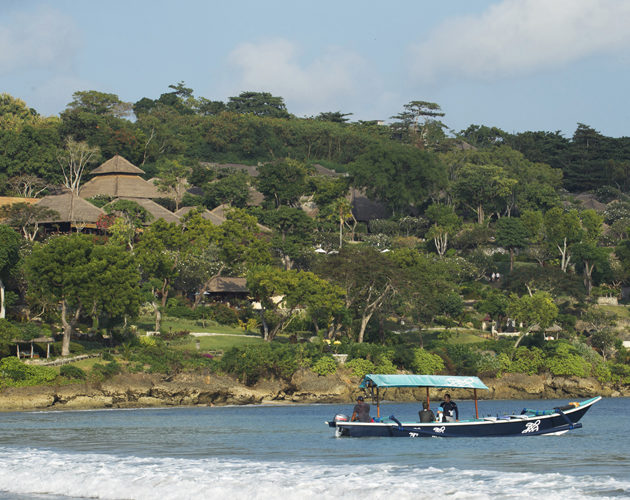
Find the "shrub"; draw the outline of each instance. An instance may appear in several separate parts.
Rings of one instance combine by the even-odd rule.
[[[411,367],[416,374],[436,374],[442,372],[444,369],[444,363],[441,357],[426,350],[421,348],[413,349],[413,359]]]
[[[569,354],[563,357],[557,355],[549,358],[545,361],[545,366],[553,375],[562,376],[568,376],[585,377],[589,375],[591,370],[591,365],[576,354]]]
[[[379,360],[374,369],[375,373],[384,374],[396,374],[398,371],[396,367],[391,360],[386,358],[383,358]]]
[[[261,377],[276,377],[289,380],[299,365],[297,357],[298,350],[295,345],[263,344],[232,348],[224,354],[220,362],[220,368],[226,372],[236,375],[242,382],[248,385],[254,385]]]
[[[86,374],[84,370],[79,367],[75,365],[62,365],[60,369],[60,375],[67,378],[72,379],[80,379],[82,380],[86,378]]]
[[[94,364],[92,370],[99,378],[106,379],[110,378],[119,373],[120,373],[121,369],[120,365],[115,361],[111,361],[104,365],[98,363]]]
[[[8,357],[0,360],[0,380],[3,386],[28,386],[44,384],[53,381],[57,375],[55,369],[48,367],[31,365],[27,365],[14,357]]]
[[[516,373],[522,373],[530,375],[537,374],[544,364],[544,358],[543,353],[539,348],[535,347],[529,349],[526,347],[520,346],[516,351],[513,359],[509,367],[509,372]]]
[[[237,312],[233,309],[226,305],[221,303],[215,303],[206,307],[210,309],[210,318],[220,324],[225,325],[237,325],[239,320]]]
[[[323,356],[314,363],[311,370],[319,375],[327,375],[335,373],[337,369],[337,363],[332,356]]]
[[[367,374],[374,373],[376,372],[374,364],[370,361],[365,359],[359,358],[355,358],[346,363],[346,367],[351,371],[352,375],[356,377],[363,378]]]

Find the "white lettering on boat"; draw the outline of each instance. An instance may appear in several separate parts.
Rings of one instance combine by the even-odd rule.
[[[433,430],[436,433],[444,433],[445,431],[445,427],[443,426],[441,427],[434,427]]]
[[[534,422],[530,422],[526,423],[526,427],[522,432],[524,435],[525,433],[538,432],[539,430],[540,420],[538,420]]]
[[[419,433],[413,432],[409,432],[409,437],[410,437],[414,438],[419,436]]]

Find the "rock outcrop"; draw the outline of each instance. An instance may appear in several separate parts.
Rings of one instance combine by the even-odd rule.
[[[22,411],[48,409],[79,409],[222,405],[290,403],[334,403],[351,404],[359,393],[357,379],[340,373],[322,377],[306,369],[295,373],[290,382],[264,380],[250,388],[229,377],[213,375],[193,374],[182,374],[172,377],[153,374],[130,374],[118,375],[108,381],[98,384],[81,383],[61,386],[42,386],[4,389],[0,394],[0,411]],[[630,396],[630,387],[614,388],[603,385],[594,378],[581,379],[538,375],[508,374],[499,379],[484,379],[490,391],[478,391],[479,399],[509,400],[514,399],[564,399],[585,398],[599,395],[607,397]],[[424,399],[427,392],[423,389],[402,388],[389,390],[380,396],[389,401],[418,401]],[[450,390],[455,399],[471,399],[469,390]],[[430,399],[441,399],[446,390],[430,390]]]

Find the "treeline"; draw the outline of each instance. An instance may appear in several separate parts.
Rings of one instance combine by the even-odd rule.
[[[39,238],[19,212],[6,211],[0,248],[0,273],[12,323],[1,323],[5,349],[15,330],[20,308],[64,326],[63,354],[69,353],[72,330],[81,322],[94,328],[128,325],[143,304],[152,311],[159,332],[161,315],[170,312],[243,325],[259,332],[269,343],[280,336],[296,339],[312,336],[353,344],[374,343],[390,347],[401,342],[400,331],[415,333],[414,348],[423,347],[425,331],[435,328],[446,330],[441,343],[426,343],[441,360],[431,371],[513,371],[531,361],[526,371],[558,370],[552,359],[562,357],[575,369],[566,374],[595,374],[596,369],[619,381],[630,375],[615,318],[595,305],[597,297],[621,298],[622,287],[630,280],[630,203],[626,191],[627,139],[606,138],[581,123],[570,140],[557,133],[531,132],[508,134],[495,128],[474,125],[459,133],[449,132],[438,104],[413,100],[386,126],[371,122],[350,122],[346,113],[328,112],[307,119],[291,116],[280,97],[248,91],[223,103],[196,97],[182,82],[157,98],[125,104],[115,95],[92,91],[78,92],[59,118],[43,118],[20,101],[4,94],[0,106],[0,172],[4,194],[27,196],[65,182],[61,164],[68,159],[70,145],[83,144],[95,164],[118,153],[139,166],[169,192],[173,209],[186,204],[200,206],[178,224],[153,221],[133,203],[117,203],[93,234]],[[446,340],[453,328],[480,329],[484,322],[490,331],[514,329],[522,333],[508,348],[495,339],[489,359],[484,358],[482,346],[449,353]],[[213,277],[245,277],[250,294],[261,306],[256,311],[245,302],[230,310],[201,307]],[[353,187],[384,206],[391,216],[362,218],[348,194]],[[414,369],[414,360],[401,357],[394,348],[373,361],[373,366]],[[228,204],[227,220],[218,227],[202,217],[203,209]],[[213,168],[204,162],[238,162],[257,166],[257,177],[232,169]],[[545,346],[545,330],[556,327],[566,341],[562,350]],[[596,363],[575,367],[586,348],[609,368]],[[594,208],[587,207],[567,191],[589,191]],[[319,176],[317,163],[348,175]],[[262,202],[251,206],[251,188],[262,194]],[[33,236],[34,243],[21,239],[15,229]]]

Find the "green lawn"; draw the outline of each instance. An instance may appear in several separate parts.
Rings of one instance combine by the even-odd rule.
[[[194,337],[189,336],[171,343],[171,345],[174,349],[192,351],[197,351],[196,345],[199,341],[199,352],[220,351],[226,351],[233,347],[237,347],[254,344],[262,343],[262,338],[248,335],[241,335],[235,336],[229,335],[219,335],[215,336]]]
[[[597,305],[596,308],[606,312],[611,313],[621,319],[626,319],[626,320],[630,319],[630,310],[627,306],[623,305]]]
[[[162,317],[161,331],[167,333],[170,331],[176,332],[177,331],[202,332],[223,333],[239,334],[244,335],[246,332],[239,328],[230,326],[220,325],[213,321],[192,320],[180,318],[173,318],[166,316]],[[149,331],[153,331],[155,327],[155,319],[153,315],[148,316],[142,316],[137,320],[136,324],[139,334],[143,334]]]

